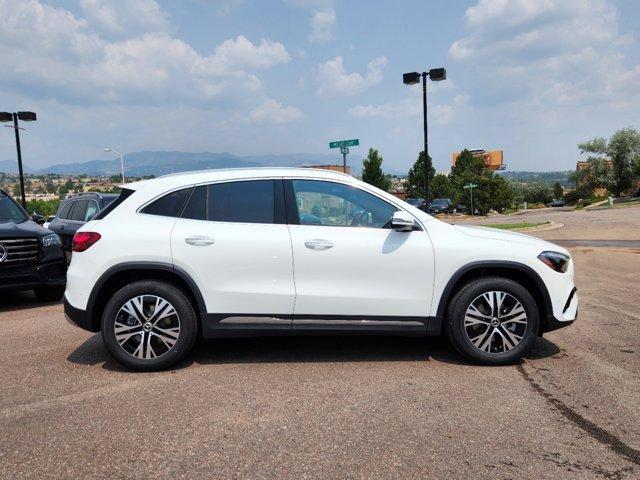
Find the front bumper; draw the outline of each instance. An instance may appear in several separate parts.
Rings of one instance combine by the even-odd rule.
[[[566,300],[561,318],[558,318],[552,314],[547,316],[546,322],[543,325],[542,332],[547,332],[563,328],[572,324],[578,318],[578,301],[577,288],[574,286]]]
[[[65,285],[67,265],[64,260],[55,260],[47,262],[13,267],[2,267],[0,270],[0,291],[19,291],[42,287],[61,287]]]
[[[67,299],[66,294],[63,300],[64,310],[65,317],[73,324],[83,329],[88,331],[95,332],[99,331],[99,327],[93,324],[92,318],[90,314],[86,311],[72,306]]]

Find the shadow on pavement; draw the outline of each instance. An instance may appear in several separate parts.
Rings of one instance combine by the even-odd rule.
[[[0,312],[5,312],[19,310],[23,310],[26,308],[35,308],[52,305],[60,304],[61,302],[39,302],[32,291],[25,291],[23,292],[2,292],[0,295]]]
[[[297,337],[274,337],[223,339],[200,341],[189,355],[173,369],[185,368],[194,363],[201,364],[282,363],[345,362],[410,362],[434,360],[443,363],[465,365],[473,365],[458,354],[445,339],[439,338],[376,336],[301,336]],[[73,363],[85,365],[101,365],[105,369],[115,371],[127,371],[113,360],[104,348],[100,334],[94,334],[68,356],[67,360]],[[555,355],[561,351],[555,344],[544,338],[539,338],[527,359],[539,359]]]

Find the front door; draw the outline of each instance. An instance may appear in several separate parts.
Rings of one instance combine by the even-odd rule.
[[[317,180],[287,180],[289,204],[295,203],[290,228],[294,259],[296,294],[293,330],[365,330],[425,332],[432,295],[434,267],[433,249],[427,234],[422,228],[408,232],[395,231],[389,227],[391,217],[398,208],[385,200],[366,191],[341,183]]]
[[[245,330],[249,333],[290,331],[295,294],[291,245],[288,229],[284,217],[284,205],[281,180],[249,180],[211,184],[195,188],[172,232],[171,241],[174,265],[188,274],[196,283],[206,304],[207,316],[204,327],[205,336],[219,336],[230,330]]]

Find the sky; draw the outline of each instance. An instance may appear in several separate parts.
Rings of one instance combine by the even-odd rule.
[[[629,0],[481,0],[477,1],[253,0],[0,0],[0,111],[33,110],[39,117],[22,132],[24,162],[34,169],[54,164],[111,158],[103,150],[107,145],[121,151],[160,150],[227,152],[239,155],[279,153],[337,153],[328,149],[329,140],[360,138],[360,147],[352,148],[349,162],[360,162],[370,146],[379,150],[387,172],[406,173],[422,148],[421,88],[402,84],[402,73],[446,67],[447,81],[429,83],[429,150],[438,171],[449,170],[452,152],[465,148],[503,149],[507,169],[535,171],[572,169],[580,155],[576,145],[595,136],[607,136],[626,126],[640,127],[640,2]],[[15,160],[13,131],[0,131],[0,160]]]

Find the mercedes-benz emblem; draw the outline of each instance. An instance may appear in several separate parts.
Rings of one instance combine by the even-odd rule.
[[[0,244],[0,263],[4,261],[7,257],[8,256],[8,252],[5,246],[1,243]]]

